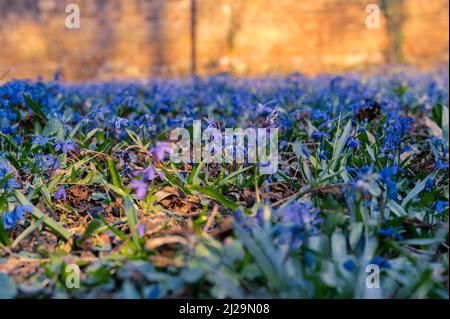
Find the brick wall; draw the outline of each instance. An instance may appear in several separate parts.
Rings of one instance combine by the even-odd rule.
[[[432,65],[438,63],[448,63],[448,14],[449,0],[197,0],[197,66],[201,74],[223,71],[231,71],[238,74],[282,73],[300,71],[309,74],[321,72],[336,72],[387,62],[393,46],[398,46],[403,61],[423,65]],[[0,77],[8,72],[2,79],[43,76],[47,78],[57,69],[62,69],[64,79],[71,80],[130,78],[139,78],[155,75],[169,76],[189,73],[191,65],[191,0],[0,0]],[[369,3],[385,2],[400,1],[402,17],[401,32],[393,32],[388,26],[390,20],[382,16],[380,29],[369,29],[365,27],[366,7]],[[69,30],[65,26],[66,15],[65,8],[68,3],[79,4],[81,12],[81,28]]]

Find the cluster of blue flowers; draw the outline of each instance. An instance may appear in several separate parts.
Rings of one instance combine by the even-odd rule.
[[[122,185],[139,201],[145,201],[156,180],[165,180],[161,167],[173,149],[161,140],[167,140],[167,133],[176,127],[190,128],[194,120],[202,120],[203,127],[277,127],[280,131],[280,152],[282,156],[291,152],[291,146],[301,140],[300,154],[310,171],[302,176],[296,172],[289,175],[297,166],[283,167],[285,176],[271,176],[267,180],[276,183],[293,182],[284,184],[291,191],[320,186],[327,182],[350,185],[352,191],[343,193],[342,205],[347,214],[352,204],[361,198],[365,206],[379,212],[381,206],[391,201],[397,203],[404,197],[409,171],[402,169],[402,157],[412,152],[411,145],[417,142],[411,134],[414,124],[410,109],[428,112],[437,104],[448,105],[448,72],[439,72],[433,75],[416,73],[385,76],[350,74],[343,76],[319,76],[311,79],[296,73],[285,77],[235,78],[225,74],[204,78],[198,77],[130,83],[113,82],[105,83],[66,84],[58,81],[58,76],[51,82],[14,80],[0,86],[0,195],[21,187],[12,169],[14,165],[21,176],[39,175],[45,181],[67,167],[67,162],[75,161],[92,151],[100,169],[112,169],[100,157],[105,154],[117,164],[119,177],[116,185]],[[240,211],[235,213],[235,221],[251,232],[268,229],[274,242],[285,247],[291,252],[303,247],[310,237],[322,234],[325,211],[318,201],[295,201],[280,210],[259,210],[254,217],[248,217]],[[449,167],[446,137],[429,136],[426,141],[434,151],[429,153],[435,158],[434,169],[446,175]],[[423,192],[432,197],[426,208],[442,215],[449,207],[444,194],[437,192],[435,177],[427,180]],[[17,205],[11,212],[4,208],[1,216],[4,229],[10,229],[24,219],[24,214],[31,211],[29,207]],[[374,228],[378,238],[401,241],[407,236],[404,228],[378,225]],[[53,200],[68,203],[67,185],[59,184],[52,189]],[[391,266],[384,256],[376,256],[372,262],[386,268]],[[354,270],[356,266],[352,259],[344,262],[345,270]],[[349,131],[344,141],[338,141],[347,122]],[[377,195],[370,195],[379,185],[382,191]],[[145,146],[149,151],[140,153],[138,149]],[[342,142],[342,149],[337,151],[337,142]]]
[[[380,157],[386,157],[390,159],[394,159],[396,155],[400,155],[410,150],[411,149],[409,145],[404,145],[403,143],[404,139],[407,134],[408,130],[412,127],[412,120],[407,117],[401,116],[397,115],[390,115],[386,122],[385,128],[383,132],[384,133],[383,142],[383,147],[379,156]]]

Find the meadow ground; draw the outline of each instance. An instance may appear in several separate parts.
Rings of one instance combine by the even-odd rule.
[[[449,177],[448,154],[448,71],[420,72],[398,71],[309,78],[296,74],[284,77],[236,78],[227,75],[130,83],[119,82],[72,84],[57,81],[11,81],[0,85],[0,297],[101,298],[148,298],[187,297],[210,298],[448,298],[448,215]],[[185,128],[192,134],[195,120],[202,122],[202,128],[278,128],[278,163],[274,172],[263,174],[261,163],[209,163],[205,157],[200,162],[189,159],[181,164],[171,161],[175,146],[167,142],[173,128]],[[228,155],[234,156],[240,150],[232,146]]]

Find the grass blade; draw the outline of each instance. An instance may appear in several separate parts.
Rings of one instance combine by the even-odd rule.
[[[23,94],[23,96],[28,106],[33,109],[34,112],[45,122],[49,121],[45,114],[42,110],[40,106],[30,98],[27,94]]]
[[[23,205],[30,206],[32,209],[32,215],[43,222],[44,224],[52,230],[59,236],[66,241],[67,241],[71,238],[72,234],[67,230],[59,223],[43,213],[35,206],[18,190],[14,190],[14,195],[19,202]]]

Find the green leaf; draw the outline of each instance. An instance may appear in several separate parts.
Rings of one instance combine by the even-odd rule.
[[[0,217],[0,243],[1,243],[6,246],[9,246],[10,244],[10,240],[8,234],[8,233],[5,229],[3,224],[1,216]]]
[[[23,205],[30,206],[32,209],[32,215],[43,222],[44,224],[52,230],[59,236],[66,241],[67,241],[71,238],[72,234],[63,227],[62,225],[43,213],[35,206],[18,190],[14,190],[14,195],[19,202]]]
[[[96,230],[103,226],[103,222],[102,221],[98,219],[95,219],[89,223],[79,241],[80,244],[84,242],[86,240],[92,235],[96,232]]]
[[[435,123],[439,125],[438,126],[442,128],[442,120],[443,106],[440,104],[436,104],[432,109],[432,118]]]
[[[84,121],[80,121],[74,128],[70,133],[68,138],[71,139],[73,139],[74,138],[76,134],[82,126],[84,123]]]
[[[252,168],[252,166],[246,166],[248,167],[244,167],[230,174],[226,177],[220,180],[219,185],[221,186],[225,185],[228,181],[230,181],[234,178],[246,171]]]
[[[345,127],[341,136],[340,136],[334,149],[332,158],[333,164],[332,168],[334,168],[336,164],[336,162],[340,157],[341,154],[350,135],[351,131],[351,121],[349,121]]]
[[[0,188],[2,188],[7,181],[12,177],[13,177],[13,173],[9,173],[7,174],[1,179],[0,180]]]
[[[436,172],[433,172],[420,182],[416,184],[416,185],[407,195],[403,200],[401,204],[402,207],[405,207],[408,202],[417,197],[420,192],[422,192],[426,185],[428,179],[434,179]]]
[[[38,220],[21,233],[14,241],[12,245],[12,247],[16,247],[21,241],[30,235],[37,229],[42,225],[42,220]]]
[[[163,172],[165,176],[170,182],[170,183],[175,184],[186,194],[190,194],[190,192],[187,187],[186,187],[179,181],[173,176],[162,166],[160,168],[162,172]]]
[[[106,228],[110,230],[116,235],[123,241],[127,240],[126,239],[126,235],[122,232],[116,227],[108,222],[103,215],[100,214],[99,217],[100,220],[105,224]],[[121,222],[121,220],[118,221]]]
[[[129,197],[129,194],[124,191],[119,187],[117,187],[114,185],[110,184],[105,181],[103,181],[104,185],[105,185],[113,191],[119,196],[124,198]]]
[[[131,198],[127,197],[124,200],[125,207],[124,208],[125,215],[127,219],[131,234],[132,234],[133,241],[137,248],[141,247],[138,234],[137,235],[138,215],[137,210],[134,204],[130,199]]]
[[[279,253],[268,237],[260,233],[253,233],[253,235],[242,228],[243,227],[237,223],[233,223],[233,228],[239,238],[255,260],[256,264],[265,275],[265,277],[271,287],[278,287],[282,288],[288,286],[287,277],[282,275],[286,275],[283,271],[283,254]]]
[[[108,158],[107,163],[112,180],[113,184],[114,185],[119,188],[123,188],[122,187],[120,176],[117,170],[114,159],[110,158]]]
[[[221,204],[225,207],[229,208],[230,210],[235,211],[240,207],[240,205],[229,200],[222,194],[218,191],[217,190],[210,187],[203,187],[195,185],[189,185],[186,187],[190,190],[193,190],[201,193],[215,200]]]
[[[442,127],[443,137],[445,140],[448,148],[449,144],[449,108],[446,106],[444,106],[442,112]]]
[[[45,122],[49,121],[48,120],[45,114],[42,110],[40,106],[30,98],[27,94],[23,94],[25,100],[28,106],[33,109],[34,112]]]
[[[443,239],[441,238],[418,238],[414,239],[408,239],[401,242],[401,243],[409,245],[415,245],[419,246],[424,245],[431,245],[443,242]]]
[[[0,299],[11,299],[15,297],[17,293],[17,288],[12,278],[9,277],[6,273],[0,272]]]
[[[395,201],[393,200],[389,200],[386,205],[392,213],[399,217],[406,216],[408,215],[404,208]]]
[[[43,135],[49,137],[53,135],[58,133],[58,138],[63,139],[64,137],[64,129],[63,125],[58,118],[54,117],[46,123],[42,133]]]
[[[361,237],[363,230],[363,225],[365,225],[361,222],[356,222],[358,223],[353,223],[351,227],[352,227],[350,233],[349,237],[349,241],[350,247],[354,250],[356,247]]]
[[[338,229],[332,234],[331,241],[331,250],[333,258],[333,260],[338,261],[338,262],[344,260],[347,256],[346,240],[342,230]]]

